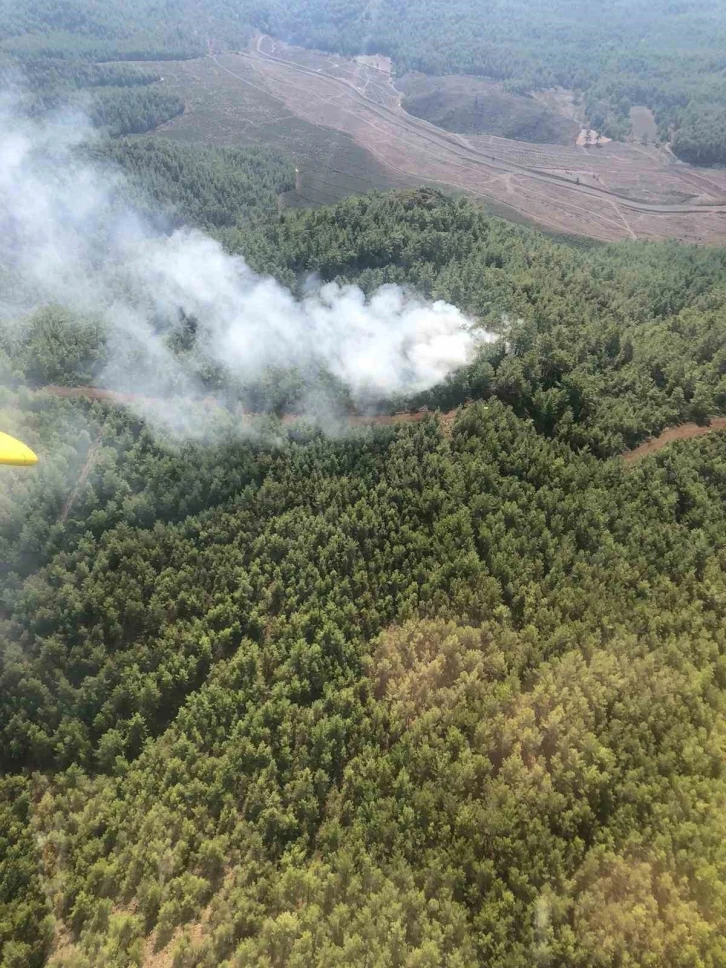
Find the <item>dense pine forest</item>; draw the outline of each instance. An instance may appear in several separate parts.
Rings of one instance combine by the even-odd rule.
[[[0,962],[4,967],[119,968],[137,965],[234,966],[717,966],[726,960],[723,849],[726,562],[726,437],[715,432],[627,466],[619,454],[665,426],[725,411],[724,252],[669,244],[576,245],[492,218],[473,203],[422,190],[352,199],[321,211],[277,212],[276,193],[290,185],[290,164],[272,154],[184,147],[144,139],[85,148],[130,179],[138,207],[207,228],[230,250],[303,294],[310,273],[372,289],[386,281],[411,285],[428,297],[451,299],[500,337],[482,347],[474,362],[425,395],[387,404],[461,409],[451,423],[432,413],[419,423],[325,433],[305,423],[289,428],[278,417],[298,405],[295,373],[264,372],[253,391],[270,413],[242,435],[232,410],[218,408],[212,440],[169,438],[129,409],[55,397],[44,387],[97,382],[109,353],[103,324],[51,306],[2,331],[0,425],[28,442],[42,458],[34,470],[4,468],[0,510],[1,576]]]
[[[132,2],[0,0],[0,73],[16,110],[36,120],[62,108],[85,112],[98,136],[79,139],[73,164],[102,173],[111,215],[120,208],[165,239],[181,228],[202,233],[303,300],[320,283],[357,284],[368,296],[387,283],[458,307],[488,336],[468,364],[425,391],[390,393],[369,406],[376,415],[426,408],[418,421],[353,426],[354,393],[332,373],[279,364],[237,379],[203,354],[204,319],[182,317],[164,345],[199,383],[201,400],[169,403],[184,417],[171,430],[138,405],[60,396],[56,388],[105,386],[116,346],[100,306],[81,313],[58,300],[21,311],[13,257],[23,241],[5,215],[0,264],[0,429],[26,441],[40,456],[36,468],[0,467],[0,968],[719,968],[726,963],[726,433],[713,432],[629,463],[622,456],[665,428],[726,414],[726,251],[667,243],[602,244],[548,235],[493,217],[474,202],[428,188],[354,197],[319,210],[287,211],[280,199],[296,185],[293,160],[271,149],[182,145],[146,134],[184,109],[147,62],[204,56],[210,44],[239,48],[258,28],[310,47],[389,54],[397,71],[470,72],[497,78],[517,93],[560,85],[580,92],[593,125],[624,137],[631,105],[648,104],[676,154],[699,165],[723,163],[723,3],[524,2],[340,3]],[[305,416],[313,400],[323,400],[330,413]]]

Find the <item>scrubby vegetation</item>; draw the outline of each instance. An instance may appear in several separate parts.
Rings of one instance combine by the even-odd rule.
[[[483,133],[527,142],[572,145],[581,128],[576,122],[566,119],[532,98],[506,92],[496,85],[481,78],[455,76],[433,77],[420,74],[408,74],[396,81],[396,87],[405,94],[402,104],[407,112],[429,121],[446,130],[468,134]]]

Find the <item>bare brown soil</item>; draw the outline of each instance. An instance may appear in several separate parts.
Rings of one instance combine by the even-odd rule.
[[[329,127],[309,123],[289,110],[287,106],[261,86],[257,71],[242,57],[220,57],[220,64],[210,56],[203,59],[177,62],[155,62],[154,66],[163,79],[161,87],[185,100],[185,112],[155,130],[154,136],[185,143],[200,143],[222,146],[264,145],[282,150],[300,170],[296,191],[286,193],[281,202],[281,207],[331,204],[349,195],[418,185],[416,180],[390,171],[350,137]]]
[[[501,205],[551,229],[607,240],[626,238],[656,239],[674,237],[690,242],[726,242],[726,171],[700,172],[675,160],[660,148],[612,142],[598,147],[538,145],[486,135],[455,135],[406,113],[388,75],[346,58],[291,47],[266,36],[258,36],[248,50],[239,54],[213,55],[213,63],[233,77],[241,65],[254,69],[257,86],[279,100],[292,116],[322,128],[334,129],[371,154],[384,169],[408,182],[437,184],[459,189]]]
[[[353,59],[358,63],[370,68],[380,71],[388,75],[392,75],[393,71],[393,65],[390,57],[382,55],[358,55]]]
[[[646,441],[633,450],[625,452],[623,456],[626,463],[632,463],[644,457],[656,453],[674,441],[690,439],[704,435],[712,432],[726,429],[726,417],[714,417],[708,425],[701,425],[693,423],[688,423],[669,428],[656,437]]]

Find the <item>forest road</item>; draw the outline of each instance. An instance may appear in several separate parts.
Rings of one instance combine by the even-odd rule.
[[[107,403],[119,406],[134,404],[151,405],[163,402],[159,399],[137,394],[129,394],[98,387],[86,386],[71,386],[45,385],[38,390],[49,393],[54,396],[69,399],[83,399]],[[346,423],[352,426],[382,426],[422,421],[426,416],[437,414],[444,424],[451,423],[461,408],[442,413],[426,410],[404,411],[393,414],[348,414],[340,418],[342,423]],[[303,414],[285,413],[280,418],[283,424],[297,423],[310,418]],[[215,397],[204,397],[195,401],[205,406],[225,408]],[[254,411],[244,411],[243,416],[253,419],[267,417],[274,414]]]
[[[624,452],[623,457],[626,463],[632,463],[658,452],[669,444],[675,441],[691,439],[711,433],[715,431],[726,430],[726,417],[713,417],[709,424],[687,423],[668,428],[659,435],[644,442],[632,450]]]
[[[232,54],[209,54],[211,61],[228,75],[237,76],[232,59],[245,62],[248,71],[258,74],[255,83],[303,121],[347,135],[389,171],[449,190],[463,191],[494,203],[549,228],[608,241],[624,238],[676,238],[689,242],[726,242],[726,178],[715,172],[705,181],[702,173],[658,150],[647,151],[614,142],[589,151],[573,147],[530,143],[486,135],[463,137],[407,113],[402,105],[402,96],[387,75],[370,71],[349,59],[289,46],[266,35],[256,35],[248,49]],[[512,176],[516,177],[516,191],[512,192]],[[253,83],[239,74],[239,82]]]
[[[644,457],[656,453],[674,441],[690,439],[717,431],[726,430],[726,416],[714,416],[708,424],[687,423],[668,428],[656,437],[647,440],[632,450],[625,451],[622,456],[626,463],[633,463]],[[447,433],[453,422],[464,406],[445,412],[419,410],[377,415],[349,414],[343,419],[351,426],[387,426],[421,421],[431,415],[437,415]],[[134,403],[155,402],[153,398],[121,393],[102,388],[88,386],[70,387],[48,385],[39,389],[58,397],[99,401],[121,406]],[[307,419],[301,414],[286,414],[281,417],[283,424],[293,424]],[[211,396],[200,401],[208,406],[223,406]],[[262,418],[271,414],[247,411],[244,415],[251,418]]]
[[[566,187],[580,195],[602,198],[641,212],[653,214],[704,214],[710,212],[726,214],[726,202],[678,203],[650,203],[616,191],[595,185],[579,184],[564,176],[545,172],[537,168],[518,164],[466,145],[459,135],[447,132],[433,124],[409,114],[402,108],[394,110],[369,97],[366,90],[358,87],[353,83],[323,69],[308,68],[289,59],[276,56],[264,49],[264,41],[272,39],[263,34],[256,41],[252,50],[242,52],[242,56],[252,59],[256,57],[281,65],[299,74],[319,79],[323,78],[335,85],[345,89],[353,97],[365,103],[367,108],[384,119],[395,121],[404,136],[413,135],[433,144],[447,148],[459,157],[471,163],[481,163],[488,170],[495,168],[504,173],[520,173],[542,183]],[[212,58],[221,69],[231,73],[213,54]]]

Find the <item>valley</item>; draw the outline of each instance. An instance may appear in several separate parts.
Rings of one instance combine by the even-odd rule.
[[[298,190],[289,201],[293,204],[314,204],[370,188],[432,185],[467,193],[484,201],[494,212],[534,223],[549,230],[603,240],[677,238],[685,242],[720,243],[726,239],[726,171],[693,169],[657,146],[609,142],[598,145],[536,144],[483,134],[453,134],[407,112],[389,74],[351,59],[294,47],[258,34],[248,49],[235,53],[213,53],[203,60],[166,65],[164,83],[187,102],[186,114],[167,123],[158,134],[183,141],[206,137],[213,143],[266,143],[291,149],[299,168]]]

